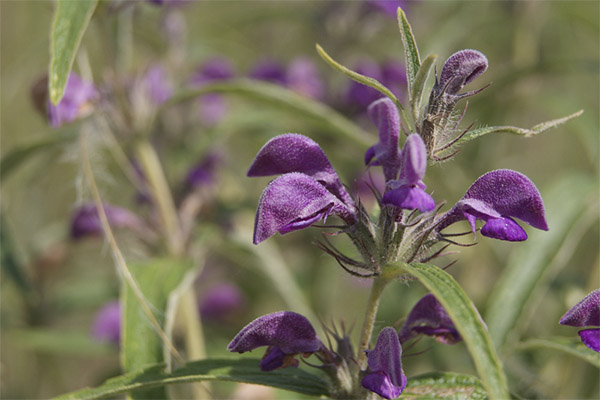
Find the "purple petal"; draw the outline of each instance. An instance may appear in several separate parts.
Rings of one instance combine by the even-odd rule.
[[[51,125],[56,128],[63,124],[72,122],[78,118],[85,116],[91,111],[91,102],[99,96],[93,84],[82,80],[78,75],[71,73],[67,81],[65,88],[64,96],[58,104],[54,106],[48,99],[47,110],[48,118]]]
[[[288,87],[297,92],[307,97],[314,99],[323,99],[325,95],[325,90],[324,83],[319,74],[317,68],[311,59],[303,57],[299,57],[292,61],[288,68],[286,78]]]
[[[408,136],[401,153],[401,161],[400,180],[412,184],[417,184],[424,177],[426,170],[428,157],[426,147],[420,135],[415,133]]]
[[[114,301],[107,304],[99,311],[94,320],[92,330],[92,334],[95,339],[102,341],[108,341],[116,344],[120,344],[120,339],[121,321],[120,323],[121,313],[119,301]]]
[[[382,64],[383,84],[394,93],[399,100],[403,100],[406,96],[407,85],[406,70],[404,65],[402,62],[395,60],[387,60]]]
[[[421,334],[423,334],[434,337],[438,342],[446,344],[454,344],[462,340],[461,336],[456,329],[454,324],[445,309],[433,294],[429,293],[419,300],[409,314],[406,321],[403,325],[398,334],[401,343],[403,344],[407,341]]]
[[[600,326],[600,289],[597,289],[586,296],[578,303],[573,307],[560,319],[559,324],[579,327],[590,326]]]
[[[525,231],[510,217],[502,217],[500,218],[494,218],[488,219],[486,223],[481,230],[481,234],[484,236],[496,239],[508,241],[524,241],[528,237]]]
[[[407,381],[406,377],[403,372],[401,359],[402,355],[402,350],[398,336],[394,328],[390,327],[386,327],[379,333],[374,350],[368,352],[368,366],[370,373],[366,375],[362,382],[362,386],[382,396],[389,399],[398,397],[406,385]]]
[[[377,165],[382,165],[387,180],[391,180],[396,178],[400,167],[400,151],[398,146],[400,123],[398,110],[393,101],[386,97],[373,102],[368,109],[368,115],[377,127],[379,132],[379,142],[374,146],[367,150],[365,157],[365,161],[375,158]]]
[[[297,367],[300,363],[292,355],[284,353],[280,348],[273,346],[268,348],[260,362],[260,366],[261,370],[266,371],[271,371],[279,368],[292,367]]]
[[[405,0],[367,0],[367,3],[374,8],[395,19],[397,16],[397,11],[398,7],[405,8],[407,1]]]
[[[256,319],[243,328],[229,344],[228,351],[243,353],[257,348],[263,346],[272,346],[276,347],[285,354],[306,353],[310,353],[318,351],[322,346],[321,342],[318,338],[314,329],[308,320],[303,315],[288,311],[282,311],[265,315]]]
[[[192,78],[192,84],[196,86],[215,81],[221,81],[230,79],[235,75],[233,67],[231,63],[228,59],[220,57],[215,57],[204,62],[198,69]]]
[[[384,96],[378,91],[368,86],[362,84],[355,81],[351,81],[346,96],[346,101],[348,105],[362,112],[374,101]],[[364,59],[354,68],[356,72],[382,82],[383,78],[381,69],[377,63],[372,60]]]
[[[70,232],[71,238],[75,240],[83,238],[87,236],[99,236],[103,234],[103,230],[95,204],[84,204],[75,210],[72,214]],[[122,208],[105,204],[104,208],[109,224],[114,228],[122,228],[126,227],[132,229],[139,229],[142,224],[141,220],[134,214],[127,210]]]
[[[221,155],[215,152],[209,152],[203,159],[192,167],[188,172],[185,181],[186,186],[189,188],[197,188],[213,184],[215,180],[215,171],[222,159]]]
[[[432,211],[435,207],[435,203],[432,197],[422,189],[416,185],[402,185],[395,189],[390,190],[385,193],[382,199],[382,204],[387,205],[392,205],[399,208],[408,210],[419,209],[420,212],[425,212]]]
[[[475,50],[468,49],[456,52],[447,59],[444,65],[440,76],[439,87],[442,88],[446,87],[446,92],[450,94],[456,94],[467,84],[482,74],[488,68],[488,62],[486,56],[482,53]]]
[[[284,66],[280,63],[276,61],[272,60],[263,60],[254,67],[250,73],[249,76],[254,79],[261,80],[283,85],[287,84],[286,72]]]
[[[600,329],[586,329],[578,332],[581,339],[584,344],[589,348],[599,353],[600,353]]]
[[[199,306],[202,317],[208,319],[218,321],[224,321],[237,312],[242,309],[246,301],[245,297],[239,288],[232,283],[222,283],[211,287],[203,294]]]

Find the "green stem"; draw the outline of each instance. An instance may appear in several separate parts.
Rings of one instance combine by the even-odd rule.
[[[367,355],[365,351],[367,350],[370,344],[375,320],[380,300],[384,289],[388,282],[386,279],[379,277],[374,278],[368,302],[361,333],[361,337],[357,355],[359,370],[363,370],[367,367],[366,363],[367,359]]]

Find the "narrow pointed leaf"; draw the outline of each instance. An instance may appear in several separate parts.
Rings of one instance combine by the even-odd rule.
[[[403,10],[398,7],[398,23],[404,50],[406,68],[408,87],[409,93],[412,93],[412,87],[415,81],[416,76],[421,64],[419,53],[413,33],[410,25]]]
[[[420,67],[415,77],[415,80],[412,86],[410,94],[410,102],[415,123],[418,124],[425,107],[427,106],[426,102],[428,101],[428,93],[426,90],[428,77],[429,77],[434,67],[437,55],[433,54],[426,57]]]
[[[169,374],[164,372],[164,365],[160,364],[148,367],[142,370],[125,374],[108,380],[96,388],[88,388],[57,397],[56,400],[79,399],[97,399],[107,397],[112,397],[135,390],[162,387],[172,384],[205,381],[225,381],[264,385],[312,396],[328,396],[328,384],[320,377],[307,372],[299,368],[287,368],[267,372],[259,370],[260,359],[237,358],[235,359],[208,359],[191,362]]]
[[[386,87],[374,78],[368,77],[351,70],[335,61],[332,57],[328,55],[322,47],[317,43],[316,49],[321,58],[325,61],[332,67],[337,70],[343,73],[350,78],[357,82],[370,87],[378,91],[387,97],[388,97],[396,103],[396,105],[399,105],[399,101],[391,91]]]
[[[49,69],[49,94],[51,102],[55,105],[59,103],[63,96],[67,80],[71,70],[75,56],[83,36],[98,2],[98,0],[58,0],[51,32],[51,57]]]
[[[519,245],[511,255],[501,276],[489,299],[486,311],[486,320],[494,342],[497,347],[501,347],[505,342],[510,331],[515,328],[525,308],[529,305],[534,293],[540,286],[540,281],[552,265],[552,261],[565,245],[569,246],[570,252],[575,251],[579,238],[569,234],[586,209],[585,205],[596,186],[592,180],[586,177],[577,175],[567,175],[558,180],[550,190],[542,192],[545,203],[546,213],[548,220],[549,231],[532,231],[527,241]],[[570,257],[566,257],[562,264],[567,262]],[[582,217],[584,223],[589,218]],[[579,235],[586,233],[582,231]]]
[[[561,351],[578,357],[584,360],[598,368],[600,368],[600,354],[590,349],[583,344],[578,336],[575,333],[574,337],[559,337],[543,339],[534,339],[528,340],[517,345],[516,349],[522,351],[538,349],[549,349]]]
[[[445,372],[435,372],[408,378],[408,383],[401,396],[400,399],[412,400],[437,399],[457,400],[461,399],[480,400],[488,399],[486,392],[478,378],[468,375]]]
[[[553,128],[557,127],[562,124],[583,114],[583,109],[576,112],[565,117],[549,121],[543,122],[534,126],[530,129],[511,126],[498,126],[484,127],[468,131],[457,143],[464,143],[484,135],[491,133],[509,133],[526,137],[531,137]]]
[[[433,294],[445,308],[464,341],[468,349],[485,388],[491,399],[509,399],[506,379],[499,359],[488,332],[472,302],[451,275],[438,267],[431,265],[414,263],[403,266],[406,271],[418,279]]]

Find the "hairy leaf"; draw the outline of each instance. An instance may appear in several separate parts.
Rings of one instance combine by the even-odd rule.
[[[428,97],[426,92],[427,80],[434,67],[437,56],[433,54],[428,56],[425,58],[416,75],[415,80],[410,93],[410,102],[415,123],[418,124],[420,120],[425,107],[427,106]]]
[[[600,368],[600,354],[590,349],[583,344],[578,336],[575,333],[575,337],[558,337],[543,339],[532,339],[518,344],[516,348],[523,351],[535,349],[551,349],[565,352],[580,358],[588,362],[598,368]]]
[[[440,399],[457,400],[468,399],[472,400],[487,399],[486,392],[478,378],[468,375],[444,372],[435,372],[408,378],[407,385],[400,398],[409,400]]]
[[[410,25],[403,10],[398,7],[398,23],[400,30],[401,38],[404,49],[405,62],[408,86],[408,92],[412,94],[412,88],[421,64],[418,48]]]

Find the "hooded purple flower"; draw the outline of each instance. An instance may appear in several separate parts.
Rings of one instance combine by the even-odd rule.
[[[264,346],[269,346],[260,364],[262,370],[269,371],[277,368],[298,365],[298,360],[294,359],[294,356],[301,353],[305,355],[319,351],[323,346],[310,322],[302,315],[288,311],[282,311],[265,315],[254,320],[241,330],[228,345],[228,351],[243,353]]]
[[[98,212],[94,204],[84,204],[77,208],[72,214],[70,232],[71,238],[75,240],[81,239],[88,236],[99,236],[103,234],[102,226],[100,220]],[[115,228],[128,228],[136,230],[140,228],[142,224],[141,220],[134,214],[127,210],[119,207],[105,204],[104,209],[110,225]]]
[[[572,308],[560,319],[559,324],[578,327],[594,326],[600,327],[600,288],[589,294]],[[581,330],[578,333],[583,343],[589,348],[600,353],[600,328],[593,328]]]
[[[121,313],[119,301],[112,301],[104,306],[97,314],[94,320],[92,331],[92,336],[99,341],[107,341],[118,345],[120,342],[121,320]]]
[[[368,372],[363,378],[361,383],[363,387],[373,392],[386,399],[394,399],[400,396],[407,383],[407,379],[403,372],[401,359],[402,355],[402,350],[398,336],[394,328],[390,327],[386,327],[379,333],[375,347],[372,351],[368,351]]]
[[[436,86],[439,90],[451,95],[457,95],[460,90],[466,85],[485,72],[488,66],[488,60],[484,54],[476,50],[467,49],[456,52],[447,59],[442,69],[439,82]],[[463,97],[471,93],[460,95]]]
[[[527,239],[527,234],[511,217],[518,218],[538,229],[548,230],[543,202],[540,194],[533,182],[523,174],[510,170],[495,170],[482,175],[467,191],[463,198],[444,217],[436,229],[439,231],[459,220],[468,220],[475,235],[475,223],[478,218],[486,222],[481,231],[483,236],[510,241],[522,241]]]
[[[46,109],[49,121],[54,128],[58,128],[63,124],[72,122],[78,118],[88,115],[91,111],[91,102],[99,96],[93,84],[82,80],[77,74],[71,73],[68,78],[63,97],[57,105],[54,105],[48,100]]]
[[[237,312],[242,309],[246,301],[245,297],[238,287],[232,283],[221,283],[207,289],[201,298],[199,303],[199,307],[202,317],[208,319],[216,321],[222,321],[226,320]]]
[[[287,86],[296,92],[313,99],[323,100],[325,93],[324,84],[315,65],[310,58],[303,57],[298,57],[289,64],[286,75]]]
[[[462,340],[461,336],[456,329],[454,324],[447,313],[445,309],[433,294],[429,293],[419,300],[409,314],[406,321],[398,333],[399,339],[402,344],[411,339],[422,334],[433,337],[439,342],[445,344],[454,344]]]
[[[418,134],[411,134],[407,139],[400,155],[400,175],[398,180],[389,181],[387,186],[391,189],[384,194],[381,204],[390,205],[403,209],[417,209],[421,212],[425,212],[432,211],[435,207],[435,203],[432,197],[424,191],[426,187],[422,180],[425,174],[427,163],[427,151],[424,142]]]
[[[340,182],[337,174],[319,145],[310,138],[297,134],[283,134],[268,141],[259,152],[249,169],[247,175],[254,177],[284,174],[270,183],[264,191],[260,199],[255,222],[254,243],[258,244],[278,231],[283,234],[295,230],[302,229],[331,214],[337,215],[350,224],[356,221],[356,209],[353,201]]]
[[[398,111],[393,101],[386,97],[373,102],[368,109],[368,115],[377,127],[379,132],[379,139],[378,143],[367,150],[364,159],[366,165],[381,165],[387,182],[396,179],[400,166],[400,150],[398,147],[400,124]]]
[[[158,106],[164,104],[172,96],[173,88],[165,70],[161,65],[154,65],[146,71],[143,77],[143,81],[145,93],[149,98],[152,103]]]

